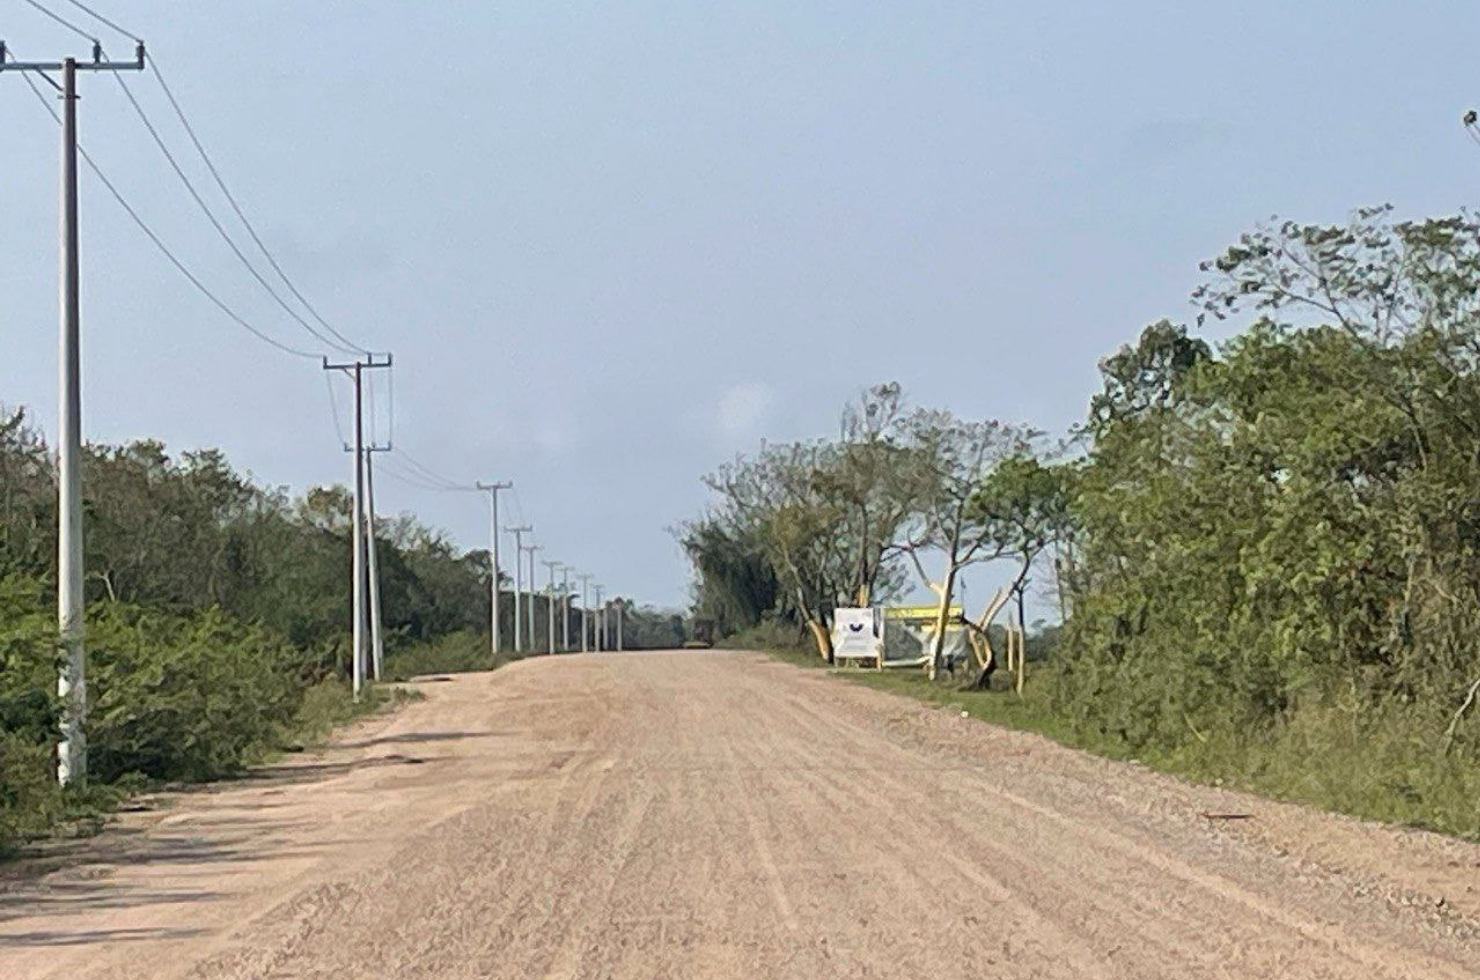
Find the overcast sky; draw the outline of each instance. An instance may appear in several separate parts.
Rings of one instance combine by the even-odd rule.
[[[643,602],[684,603],[689,572],[667,528],[703,507],[702,473],[759,441],[829,434],[844,400],[874,381],[901,380],[914,401],[1061,430],[1080,416],[1096,383],[1095,361],[1159,317],[1187,318],[1199,262],[1269,215],[1336,222],[1355,206],[1392,201],[1403,215],[1446,214],[1467,204],[1480,176],[1480,149],[1463,134],[1459,116],[1480,98],[1480,15],[1467,3],[833,2],[391,2],[95,0],[101,9],[145,38],[235,192],[301,288],[343,333],[396,355],[396,439],[419,460],[457,480],[512,479],[549,555],[578,564]],[[189,289],[90,178],[84,184],[85,435],[99,441],[159,437],[174,449],[216,445],[263,481],[300,488],[345,477],[321,369],[258,342]],[[0,207],[7,220],[0,274],[0,403],[28,406],[54,432],[56,361],[56,131],[18,76],[0,75]],[[314,344],[254,285],[186,197],[110,78],[83,77],[82,140],[150,222],[223,297],[284,342]],[[471,548],[486,542],[484,502],[472,495],[427,492],[381,480],[383,507],[412,510]],[[85,53],[86,46],[17,0],[0,0],[0,34],[21,58]],[[154,78],[129,79],[159,123],[172,121]],[[166,125],[165,136],[188,161],[183,133]]]

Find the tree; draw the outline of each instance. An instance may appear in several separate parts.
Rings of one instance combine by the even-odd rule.
[[[822,495],[834,502],[838,516],[838,547],[844,549],[851,564],[844,593],[858,606],[869,606],[883,584],[887,589],[897,585],[889,559],[898,552],[898,533],[927,491],[930,472],[917,448],[904,442],[901,424],[905,412],[902,391],[897,382],[870,387],[845,408],[841,422],[841,439],[836,452],[814,478]]]
[[[753,534],[711,515],[681,525],[677,532],[681,546],[697,572],[693,610],[695,617],[713,622],[722,634],[728,634],[754,626],[769,612],[775,608],[779,598],[779,588],[775,572]]]
[[[970,565],[1001,557],[1004,545],[993,536],[998,527],[973,502],[981,486],[1004,461],[1029,452],[1039,434],[1030,429],[993,420],[967,421],[941,410],[917,410],[902,420],[901,427],[927,477],[918,510],[911,515],[900,547],[912,562],[923,584],[938,595],[938,612],[929,655],[928,673],[933,680],[941,667],[950,607],[960,572]],[[938,556],[942,569],[938,582],[925,571],[923,552]]]
[[[1035,564],[1046,549],[1068,533],[1072,522],[1067,485],[1071,472],[1067,464],[1045,465],[1036,455],[1021,453],[1002,460],[979,485],[969,504],[970,519],[980,523],[990,550],[997,556],[1014,558],[1018,568],[1008,587],[1008,595],[1016,600],[1019,629],[1026,629],[1025,609],[1026,589]],[[974,686],[984,689],[995,665],[987,631],[993,610],[989,610],[988,618],[981,626],[987,651],[986,662],[981,664]]]

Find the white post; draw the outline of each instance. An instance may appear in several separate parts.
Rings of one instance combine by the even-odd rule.
[[[549,578],[547,594],[547,653],[552,655],[556,652],[555,643],[555,608],[554,604],[555,596],[556,569],[561,566],[559,562],[547,561],[543,563],[547,566]]]
[[[581,649],[583,653],[589,652],[588,605],[588,596],[589,582],[593,576],[586,574],[578,576],[582,584],[581,599]]]
[[[522,591],[523,577],[523,534],[533,531],[531,526],[504,528],[508,532],[514,534],[516,546],[515,559],[515,587],[513,608],[514,642],[515,653],[524,653],[523,632]]]
[[[365,477],[365,512],[369,599],[369,615],[371,642],[372,677],[377,683],[382,679],[383,657],[383,645],[380,595],[375,534],[375,510],[373,486],[373,446],[366,450],[364,463]]]
[[[543,550],[543,546],[531,545],[525,547],[528,557],[529,587],[526,594],[527,601],[529,652],[535,653],[537,629],[536,603],[537,597],[537,577],[536,552]]]
[[[366,574],[364,528],[364,455],[362,399],[362,364],[356,361],[353,367],[355,401],[353,510],[352,545],[353,610],[352,645],[352,685],[354,701],[360,700],[365,674],[365,639],[364,635]]]
[[[569,633],[570,621],[570,582],[571,568],[567,566],[563,569],[562,580],[562,589],[560,600],[562,615],[562,649],[568,652],[571,648]]]
[[[500,572],[498,556],[498,518],[497,487],[489,489],[490,574],[491,578],[490,586],[491,652],[495,659],[501,648],[499,599],[500,593]]]
[[[476,486],[488,494],[489,505],[490,565],[490,636],[491,652],[495,659],[501,650],[501,630],[499,610],[500,584],[498,521],[498,494],[500,490],[512,487],[512,482],[480,483]]]
[[[83,535],[80,334],[80,281],[76,111],[76,61],[69,58],[63,63],[61,152],[60,283],[58,497],[58,626],[63,661],[57,687],[63,710],[61,739],[58,746],[57,775],[61,785],[84,785],[87,777],[85,647],[85,612]]]

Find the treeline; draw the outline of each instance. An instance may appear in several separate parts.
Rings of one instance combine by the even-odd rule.
[[[1207,777],[1232,779],[1348,810],[1476,834],[1480,722],[1474,719],[1480,674],[1480,225],[1468,215],[1405,223],[1376,208],[1339,227],[1283,223],[1258,228],[1205,266],[1195,325],[1158,322],[1101,364],[1103,382],[1082,425],[1052,448],[1029,429],[901,408],[896,389],[877,389],[845,413],[842,440],[766,448],[711,475],[716,504],[682,534],[697,571],[697,611],[734,630],[768,619],[821,629],[833,605],[889,590],[920,563],[936,562],[930,579],[945,585],[960,558],[1008,557],[1018,589],[1033,575],[1054,585],[1065,617],[1051,656],[1024,695],[1075,738]],[[1219,323],[1221,343],[1199,336],[1207,323]]]
[[[680,541],[697,570],[695,618],[716,623],[722,635],[774,622],[804,627],[822,660],[832,661],[830,629],[835,608],[879,602],[900,595],[911,575],[938,596],[934,646],[927,651],[930,676],[946,666],[945,628],[963,571],[972,565],[1005,560],[1013,563],[1011,582],[999,599],[1014,598],[1021,621],[1031,572],[1064,525],[1063,467],[1045,462],[1043,436],[1025,425],[959,418],[944,410],[908,407],[898,384],[871,387],[841,413],[840,438],[766,445],[753,455],[743,455],[704,478],[715,497],[707,513],[679,528]],[[977,685],[985,685],[998,662],[990,623],[1004,603],[998,601],[981,618],[965,620],[977,659]]]
[[[90,770],[95,796],[120,781],[203,779],[225,774],[297,738],[309,715],[345,711],[343,678],[348,668],[350,499],[342,487],[317,488],[297,498],[238,474],[215,449],[170,455],[160,443],[145,441],[122,446],[88,446],[84,465]],[[21,411],[0,416],[0,850],[21,836],[42,831],[88,799],[55,788],[52,756],[58,725],[56,606],[56,487],[53,455]],[[460,553],[443,535],[404,515],[381,520],[377,532],[388,670],[429,643],[487,659],[488,563],[486,552]]]

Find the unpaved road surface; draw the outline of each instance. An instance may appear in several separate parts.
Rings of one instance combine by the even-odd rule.
[[[1181,783],[753,655],[700,653],[549,657],[422,687],[428,699],[349,731],[335,747],[220,787],[165,798],[63,857],[49,873],[12,865],[0,880],[0,978],[139,978],[900,978],[1456,978],[1480,976],[1480,848]]]

